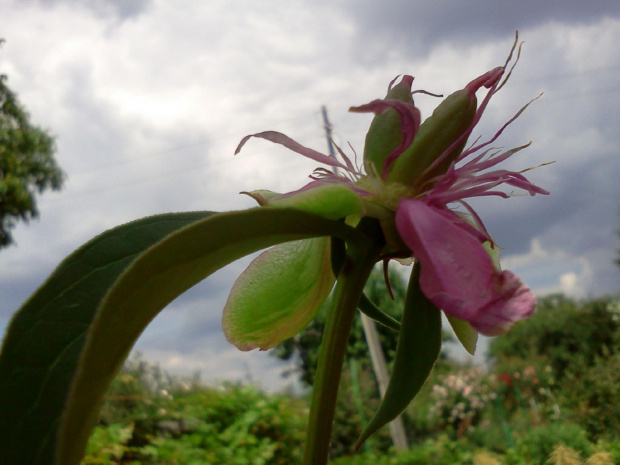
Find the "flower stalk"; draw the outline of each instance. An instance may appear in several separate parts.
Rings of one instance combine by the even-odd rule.
[[[368,229],[371,235],[381,238],[362,242],[349,242],[346,256],[339,274],[336,286],[333,293],[319,354],[308,423],[308,429],[302,465],[323,465],[328,463],[330,441],[342,368],[350,333],[358,305],[366,282],[383,246],[381,234],[371,230],[377,227],[377,223],[371,220],[361,222],[357,229]]]

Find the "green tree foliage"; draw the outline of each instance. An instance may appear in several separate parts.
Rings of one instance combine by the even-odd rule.
[[[63,175],[54,158],[54,139],[44,130],[30,124],[28,114],[17,100],[17,96],[6,85],[7,75],[0,75],[0,247],[6,246],[13,242],[11,230],[18,220],[27,221],[39,215],[34,195],[48,189],[60,189],[63,181]]]
[[[569,419],[583,426],[588,432],[591,439],[615,439],[620,438],[620,352],[609,358],[599,357],[593,365],[577,376],[569,376],[563,385],[561,402],[566,406],[571,410],[568,414]]]
[[[555,379],[560,382],[570,373],[574,375],[581,373],[589,367],[593,366],[598,358],[606,358],[620,350],[620,323],[613,301],[609,299],[602,299],[579,303],[562,296],[552,296],[540,301],[534,316],[515,325],[508,334],[493,340],[490,347],[490,354],[496,361],[500,370],[505,365],[511,366],[516,359],[531,363],[537,360],[552,367]]]

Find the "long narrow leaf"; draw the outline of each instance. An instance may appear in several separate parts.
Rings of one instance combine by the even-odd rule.
[[[89,241],[64,260],[53,273],[14,316],[8,328],[0,354],[0,464],[7,465],[52,464],[59,421],[89,328],[95,316],[99,303],[121,273],[145,250],[172,232],[211,215],[208,211],[157,215],[114,228]]]
[[[133,345],[148,323],[171,301],[188,289],[222,267],[248,254],[279,243],[319,236],[335,235],[350,240],[360,234],[342,223],[328,220],[301,211],[263,207],[244,211],[219,214],[193,224],[167,237],[141,255],[120,277],[103,300],[92,325],[62,420],[58,440],[58,465],[78,465],[92,428],[97,421],[99,408],[106,391]]]
[[[355,447],[359,448],[367,438],[383,426],[397,417],[415,397],[428,377],[439,355],[441,343],[441,317],[440,312],[426,297],[420,289],[419,284],[420,263],[416,262],[409,283],[393,368],[386,391],[377,411],[356,442]]]
[[[219,268],[244,255],[279,242],[323,235],[335,234],[349,239],[354,232],[351,228],[301,212],[265,208],[222,214],[199,212],[162,215],[144,219],[107,231],[83,246],[66,259],[15,315],[9,327],[0,355],[0,464],[5,465],[77,465],[80,461],[104,395],[127,354],[144,328],[165,305],[187,289]]]

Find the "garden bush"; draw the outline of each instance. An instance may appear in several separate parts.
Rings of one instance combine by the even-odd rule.
[[[529,364],[542,360],[552,367],[554,377],[560,383],[568,373],[577,373],[594,364],[597,358],[609,356],[619,351],[620,335],[620,321],[617,314],[617,302],[610,299],[602,299],[579,303],[561,296],[552,296],[540,301],[534,316],[518,323],[505,335],[492,341],[489,352],[496,362],[496,367],[500,372],[510,370],[514,359],[519,359]]]
[[[542,464],[546,462],[553,452],[555,446],[561,444],[578,452],[583,457],[589,457],[593,451],[593,445],[587,438],[587,432],[579,426],[575,424],[565,423],[553,423],[547,426],[543,426],[533,429],[518,439],[516,449],[517,455],[526,460],[525,463]]]
[[[599,358],[594,365],[578,376],[568,376],[563,391],[563,402],[570,410],[568,414],[569,418],[584,427],[588,432],[590,438],[596,440],[602,438],[620,438],[620,353],[608,358]]]
[[[251,386],[226,385],[222,387],[172,391],[158,402],[158,410],[143,418],[138,418],[123,426],[119,424],[98,427],[89,444],[89,452],[83,464],[150,464],[271,465],[286,465],[300,462],[308,412],[306,402],[285,396],[268,395]]]

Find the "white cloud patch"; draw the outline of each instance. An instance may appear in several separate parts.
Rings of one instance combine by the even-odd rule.
[[[561,293],[573,298],[582,298],[587,297],[587,293],[592,283],[592,267],[587,258],[571,254],[565,250],[551,250],[542,247],[540,239],[534,238],[530,244],[530,250],[525,254],[502,257],[502,267],[511,270],[521,277],[523,281],[530,284],[534,292],[539,296]]]

